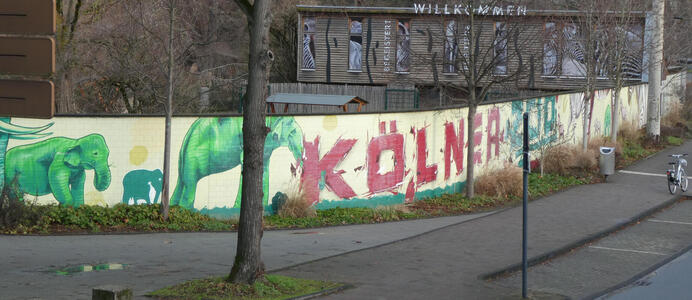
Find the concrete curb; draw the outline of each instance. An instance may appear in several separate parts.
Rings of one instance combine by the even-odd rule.
[[[350,284],[344,284],[342,285],[334,288],[328,289],[305,295],[304,295],[286,299],[289,300],[302,300],[311,299],[328,295],[336,293],[352,288],[356,287],[355,286]]]
[[[655,271],[659,268],[686,253],[692,250],[692,244],[666,258],[647,269],[620,283],[616,285],[599,292],[597,292],[586,297],[583,299],[594,299],[608,294],[612,292],[616,291],[629,285],[633,283],[647,275]]]
[[[574,249],[607,236],[614,232],[618,231],[636,223],[662,210],[671,206],[686,196],[679,194],[670,199],[654,207],[650,208],[627,220],[606,229],[587,236],[579,240],[570,243],[560,248],[543,253],[528,259],[528,266],[530,267],[567,253]],[[522,270],[522,264],[521,262],[480,275],[477,277],[482,280],[492,280]]]

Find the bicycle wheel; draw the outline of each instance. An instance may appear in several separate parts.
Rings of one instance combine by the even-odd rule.
[[[688,178],[685,170],[683,169],[681,169],[680,187],[682,192],[686,192],[688,188]]]
[[[668,178],[666,178],[666,179],[668,183],[668,187],[669,191],[671,194],[675,194],[675,193],[677,189],[677,184],[674,179],[672,181]]]

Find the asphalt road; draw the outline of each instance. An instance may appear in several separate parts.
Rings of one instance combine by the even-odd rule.
[[[530,291],[573,299],[592,298],[624,282],[629,282],[632,278],[641,276],[642,272],[648,273],[649,268],[687,251],[692,244],[692,199],[678,203],[630,227],[576,249],[567,255],[561,256],[529,269],[527,276]],[[634,299],[632,295],[637,295],[639,299],[686,299],[681,295],[692,295],[692,284],[691,267],[683,272],[684,264],[672,269],[673,276],[656,276],[639,281],[634,286],[648,285],[646,290],[657,292],[659,296],[665,295],[659,287],[675,285],[668,279],[686,273],[677,282],[687,282],[687,286],[679,286],[677,292],[670,292],[678,297],[643,297],[643,287],[632,289],[628,292],[613,296],[613,299]],[[521,272],[508,277],[493,281],[497,285],[505,287],[521,287]],[[692,267],[692,258],[686,265]]]
[[[689,251],[651,273],[622,289],[605,296],[604,299],[617,300],[629,300],[664,299],[688,299],[692,293],[692,276],[690,276],[692,268],[692,251]]]

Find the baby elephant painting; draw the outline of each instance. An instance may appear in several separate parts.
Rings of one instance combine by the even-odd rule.
[[[141,169],[131,171],[124,176],[123,181],[123,186],[124,190],[122,199],[122,203],[130,205],[143,204],[157,204],[162,190],[162,184],[163,174],[160,169],[152,170],[147,170]]]

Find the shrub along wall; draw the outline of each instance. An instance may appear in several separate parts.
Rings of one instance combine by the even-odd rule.
[[[302,187],[306,200],[320,209],[335,207],[392,205],[414,201],[425,197],[462,191],[466,180],[467,112],[465,107],[415,112],[295,116],[272,116],[266,121],[270,130],[265,147],[264,205],[268,212],[276,193]],[[140,204],[158,203],[160,199],[164,140],[164,119],[160,117],[57,117],[51,120],[0,118],[0,153],[4,154],[6,182],[16,179],[27,199],[45,203],[60,203],[64,205],[113,205],[117,203]],[[643,127],[646,120],[647,85],[624,87],[621,95],[621,110],[613,113],[610,90],[599,90],[587,111],[583,110],[582,94],[568,94],[480,106],[476,115],[472,141],[477,145],[474,159],[478,172],[502,166],[506,162],[518,163],[520,155],[522,113],[529,110],[532,119],[531,142],[533,148],[549,143],[579,143],[583,137],[581,125],[587,117],[589,137],[609,135],[611,118],[617,117]],[[175,117],[172,124],[171,183],[172,194],[171,203],[217,216],[230,216],[238,213],[240,177],[242,157],[242,121],[240,117]],[[8,139],[6,154],[2,141]]]

